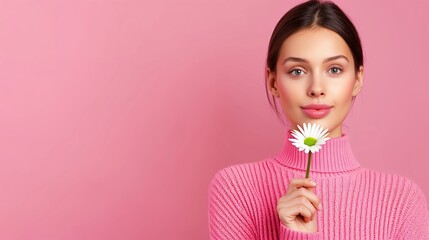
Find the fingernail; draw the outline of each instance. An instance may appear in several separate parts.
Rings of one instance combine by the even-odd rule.
[[[313,185],[316,186],[316,182],[312,181],[309,182]]]
[[[322,203],[319,203],[318,207],[320,211],[321,209],[322,211]]]

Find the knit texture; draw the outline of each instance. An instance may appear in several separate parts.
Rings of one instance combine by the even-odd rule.
[[[426,198],[420,187],[410,179],[400,175],[380,172],[362,167],[356,159],[350,146],[348,135],[344,134],[340,137],[329,139],[321,150],[312,156],[310,178],[317,183],[315,194],[321,198],[323,209],[317,212],[317,221],[318,231],[314,233],[308,233],[292,230],[283,225],[280,220],[276,208],[278,199],[286,194],[288,184],[292,178],[305,178],[307,156],[304,152],[300,152],[288,139],[292,137],[289,129],[282,151],[277,155],[258,162],[238,164],[221,169],[215,174],[210,183],[208,193],[208,220],[210,239],[246,240],[255,239],[269,240],[274,239],[395,239],[408,240],[429,239],[429,216]]]

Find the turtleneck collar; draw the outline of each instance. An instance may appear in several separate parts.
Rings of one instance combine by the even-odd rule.
[[[337,173],[350,171],[360,167],[359,163],[356,159],[351,148],[348,135],[343,133],[341,137],[332,138],[326,141],[326,142],[318,152],[312,154],[310,172],[331,173]],[[304,151],[299,151],[292,143],[289,139],[294,138],[291,134],[291,130],[287,130],[285,143],[281,152],[276,158],[279,162],[288,167],[300,170],[306,171],[308,156]]]

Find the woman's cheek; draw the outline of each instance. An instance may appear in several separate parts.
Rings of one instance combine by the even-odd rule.
[[[335,81],[335,84],[332,84],[330,87],[330,93],[336,96],[340,99],[347,99],[352,95],[353,85],[351,80],[349,79],[336,79],[339,81]]]

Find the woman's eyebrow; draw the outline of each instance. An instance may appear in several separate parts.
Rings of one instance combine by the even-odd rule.
[[[310,62],[306,59],[295,57],[287,57],[283,62],[284,65],[287,61],[300,62],[306,63]],[[335,60],[341,58],[345,59],[348,63],[349,62],[348,58],[346,56],[342,55],[335,55],[337,56],[330,57],[325,59],[323,62],[324,63]]]

